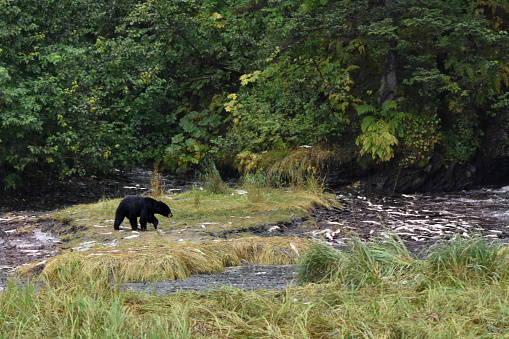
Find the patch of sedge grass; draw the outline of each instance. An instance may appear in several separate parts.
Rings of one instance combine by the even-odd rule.
[[[122,337],[229,338],[285,338],[352,337],[388,338],[397,337],[428,338],[460,337],[465,338],[506,337],[509,333],[509,304],[508,281],[489,281],[487,285],[468,282],[460,285],[445,281],[424,285],[414,282],[404,283],[404,280],[388,282],[372,280],[357,288],[343,284],[340,280],[324,283],[290,287],[283,291],[250,291],[229,287],[220,290],[188,291],[166,296],[122,291],[106,283],[108,279],[86,280],[80,275],[61,284],[45,282],[39,285],[12,282],[0,295],[0,331],[5,338],[40,338],[53,337],[72,338]]]
[[[49,281],[62,284],[78,279],[93,280],[104,278],[120,282],[161,281],[188,278],[191,274],[223,272],[224,267],[240,265],[242,260],[252,263],[265,264],[296,264],[300,252],[304,252],[309,242],[298,238],[284,238],[280,237],[268,238],[251,237],[226,241],[220,241],[204,243],[169,243],[165,245],[146,245],[142,247],[100,247],[85,251],[75,252],[67,252],[48,261],[41,275]]]
[[[326,248],[324,244],[313,245],[300,261],[307,264],[307,273],[323,282],[289,286],[285,291],[248,291],[230,287],[214,290],[179,292],[168,296],[122,291],[111,281],[113,277],[121,278],[123,274],[111,272],[119,267],[108,266],[107,261],[122,260],[122,266],[138,261],[141,267],[129,269],[134,271],[150,263],[142,260],[144,256],[161,257],[160,267],[144,268],[148,271],[181,266],[190,271],[206,268],[195,263],[205,259],[210,267],[238,263],[239,258],[264,261],[287,251],[288,256],[295,259],[289,239],[277,238],[269,245],[264,239],[247,238],[203,244],[179,244],[172,247],[132,247],[118,248],[119,252],[107,253],[108,249],[100,249],[105,254],[93,250],[67,253],[49,262],[42,281],[37,284],[12,281],[0,295],[0,331],[5,338],[48,337],[159,337],[204,338],[216,337],[247,338],[257,337],[266,338],[354,337],[387,338],[398,337],[427,338],[459,337],[464,338],[507,337],[509,333],[509,277],[499,272],[508,267],[505,255],[490,256],[492,245],[469,241],[454,244],[452,253],[460,254],[465,265],[458,265],[458,255],[440,255],[440,266],[436,267],[436,259],[412,259],[397,238],[375,243],[363,243],[355,239],[349,252]],[[496,280],[493,271],[477,269],[472,263],[492,257],[483,263],[498,272]],[[456,274],[443,275],[444,266],[455,264]],[[336,268],[336,274],[325,274]],[[497,247],[497,253],[507,251]],[[476,274],[463,274],[469,270]]]

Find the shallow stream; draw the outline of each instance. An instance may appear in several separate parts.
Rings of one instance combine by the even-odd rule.
[[[141,292],[153,293],[161,295],[170,294],[180,291],[214,289],[220,289],[225,286],[248,290],[266,289],[271,290],[284,290],[288,287],[297,285],[296,279],[297,273],[297,268],[293,265],[246,265],[242,266],[227,267],[224,272],[215,274],[203,274],[195,275],[183,280],[171,280],[162,282],[138,283],[123,283],[123,289]]]

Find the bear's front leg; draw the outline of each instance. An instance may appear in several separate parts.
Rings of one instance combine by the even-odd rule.
[[[114,225],[114,229],[117,230],[121,229],[120,228],[120,226],[124,218],[125,217],[121,217],[117,215],[115,219]]]
[[[155,229],[157,229],[158,221],[158,220],[153,213],[149,215],[149,219],[147,220],[148,222],[153,224]]]

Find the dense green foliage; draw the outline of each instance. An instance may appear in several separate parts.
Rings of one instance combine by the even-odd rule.
[[[185,170],[207,158],[235,161],[237,155],[253,154],[269,150],[287,150],[302,145],[358,145],[359,160],[387,161],[399,155],[402,165],[411,165],[437,150],[449,160],[461,162],[470,159],[479,147],[486,120],[495,115],[505,117],[509,103],[509,5],[508,1],[334,0],[240,1],[156,0],[111,2],[99,0],[69,1],[0,0],[0,175],[4,186],[13,187],[24,177],[85,175],[154,161],[174,170]]]

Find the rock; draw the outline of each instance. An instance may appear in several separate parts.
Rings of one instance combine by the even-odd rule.
[[[339,162],[330,161],[329,178],[328,184],[333,188],[337,188],[359,181],[367,182],[375,187],[389,190],[393,192],[403,193],[424,192],[438,192],[462,190],[471,187],[475,184],[480,183],[477,166],[472,163],[461,164],[447,161],[439,154],[435,153],[428,160],[426,164],[419,166],[415,165],[407,168],[403,168],[399,166],[401,159],[395,159],[387,163],[381,164],[373,164],[366,168],[362,168],[359,164]]]

